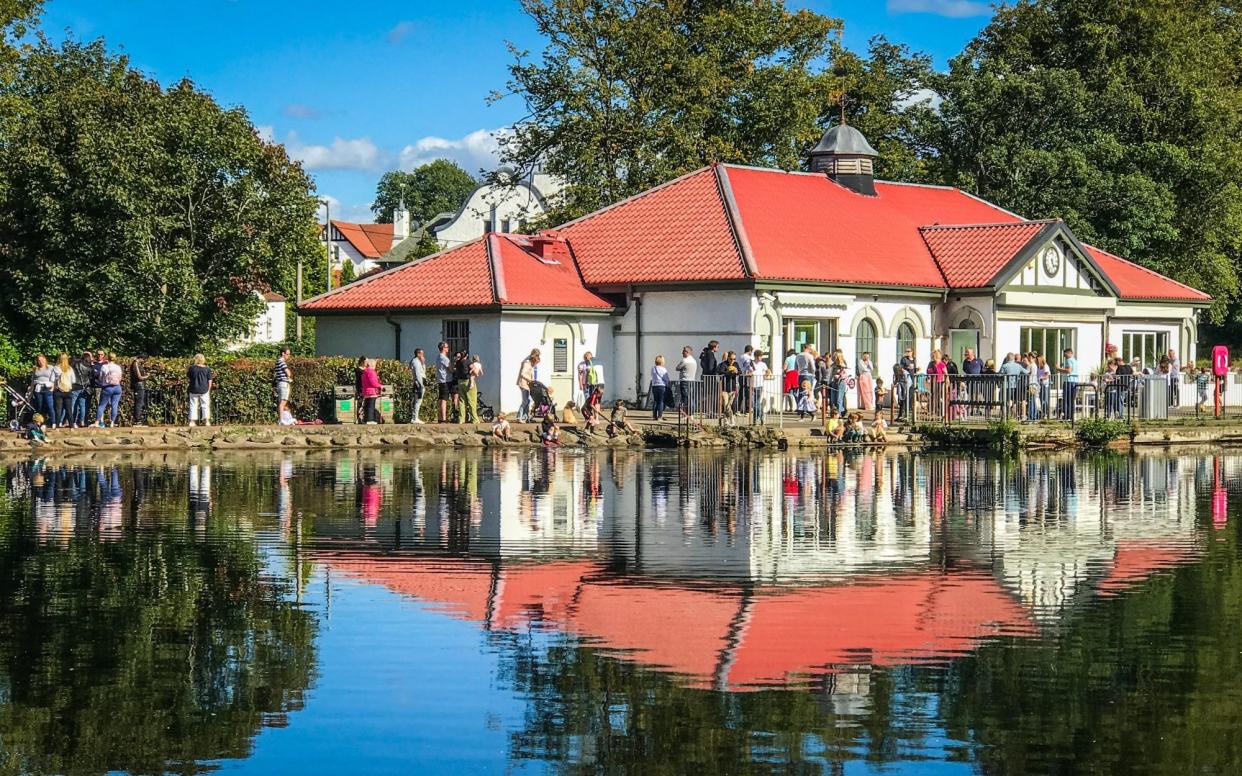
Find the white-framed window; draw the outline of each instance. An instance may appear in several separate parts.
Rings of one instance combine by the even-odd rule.
[[[1073,350],[1077,356],[1076,341],[1076,330],[1072,328],[1020,327],[1020,353],[1033,352],[1045,358],[1050,368],[1054,371],[1061,365],[1065,348]]]
[[[1121,356],[1127,360],[1139,358],[1143,367],[1155,368],[1159,364],[1161,357],[1167,354],[1168,346],[1168,332],[1144,331],[1127,331],[1122,334]]]

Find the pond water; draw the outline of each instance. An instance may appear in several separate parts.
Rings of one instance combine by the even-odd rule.
[[[365,453],[60,458],[0,464],[0,773],[204,772],[353,773],[633,772],[638,773],[1238,773],[1242,766],[1242,563],[1236,507],[1242,457],[1214,454],[1028,457],[1017,460],[893,454],[474,451],[414,454]]]

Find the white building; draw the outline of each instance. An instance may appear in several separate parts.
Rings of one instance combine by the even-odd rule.
[[[510,186],[481,185],[474,190],[456,213],[440,213],[424,227],[437,241],[442,249],[455,247],[492,231],[508,233],[525,231],[526,224],[545,214],[563,186],[559,179],[539,171],[527,177],[510,181]],[[512,171],[503,168],[500,173],[512,176]]]
[[[672,363],[686,344],[698,349],[713,338],[726,350],[753,346],[778,356],[809,341],[823,353],[840,348],[851,366],[866,351],[884,378],[905,347],[913,347],[921,365],[937,347],[959,360],[966,346],[999,363],[1007,352],[1037,350],[1056,366],[1065,347],[1074,348],[1084,375],[1099,365],[1110,342],[1128,359],[1176,349],[1186,363],[1196,356],[1196,313],[1211,301],[1207,295],[1079,241],[1060,220],[1030,221],[955,188],[873,181],[874,152],[856,129],[843,125],[829,130],[811,155],[811,173],[728,165],[708,166],[532,238],[489,232],[486,236],[305,302],[302,310],[318,317],[317,346],[321,354],[409,357],[416,346],[432,352],[439,339],[468,344],[490,371],[482,387],[485,401],[512,411],[520,400],[514,382],[521,359],[533,348],[543,348],[553,384],[570,385],[572,365],[589,349],[605,364],[609,397],[637,400],[646,394],[649,368],[658,353]],[[548,271],[548,256],[555,256],[556,273]]]
[[[239,350],[253,344],[278,344],[286,341],[287,300],[284,296],[273,292],[262,293],[256,292],[264,300],[264,307],[257,317],[250,333],[233,344],[229,349]]]
[[[358,223],[334,220],[320,232],[320,243],[326,242],[334,273],[333,286],[339,285],[341,270],[347,262],[351,264],[354,277],[358,277],[381,267],[386,256],[393,252],[395,248],[408,243],[407,248],[418,241],[411,240],[410,215],[403,201],[395,211],[393,223]]]

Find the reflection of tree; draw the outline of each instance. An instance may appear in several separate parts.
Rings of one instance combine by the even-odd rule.
[[[0,514],[0,688],[0,772],[197,771],[202,760],[245,756],[260,725],[278,723],[282,714],[300,707],[314,668],[312,615],[292,604],[262,571],[253,541],[230,532],[202,542],[173,518],[101,542],[82,532],[63,546],[36,543],[31,522],[32,502],[24,498],[9,502]]]
[[[1053,637],[1016,649],[1003,643],[982,648],[976,657],[952,665],[941,707],[952,735],[980,742],[979,756],[985,773],[1236,773],[1242,758],[1242,738],[1238,734],[1242,718],[1242,571],[1236,534],[1214,543],[1204,561],[1156,579],[1128,595],[1109,599],[1069,622]]]
[[[525,636],[500,633],[494,637],[505,642],[505,674],[529,703],[524,727],[511,736],[511,755],[515,760],[534,759],[561,762],[566,773],[625,772],[656,774],[723,774],[783,772],[819,772],[824,764],[859,758],[886,760],[919,732],[895,729],[890,716],[896,691],[887,672],[878,672],[869,684],[867,709],[861,718],[835,712],[836,696],[857,694],[857,681],[841,689],[831,675],[820,680],[820,686],[797,692],[773,691],[725,694],[680,686],[677,679],[564,641],[545,650],[531,645]]]

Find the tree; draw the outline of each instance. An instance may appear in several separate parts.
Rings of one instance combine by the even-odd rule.
[[[529,115],[500,140],[502,161],[524,176],[538,166],[568,182],[561,201],[547,219],[553,221],[589,212],[716,160],[791,168],[800,167],[805,152],[820,136],[817,120],[832,102],[837,80],[823,65],[837,21],[805,10],[791,11],[779,0],[707,0],[673,3],[635,3],[622,0],[522,0],[522,6],[547,42],[537,60],[515,47],[507,91],[523,99]]]
[[[271,289],[292,295],[297,260],[316,256],[315,207],[310,180],[279,145],[262,142],[242,109],[224,110],[187,80],[167,89],[130,68],[126,59],[109,55],[102,43],[67,43],[59,49],[42,42],[25,49],[1,89],[6,111],[0,111],[0,268],[9,286],[0,299],[0,317],[24,349],[64,349],[96,344],[131,352],[184,353],[230,340],[247,331],[262,303],[256,292]]]
[[[398,204],[403,199],[410,213],[412,223],[424,224],[440,213],[457,211],[477,186],[477,181],[459,165],[449,160],[435,160],[409,171],[391,171],[384,174],[377,185],[376,199],[371,208],[378,223],[391,223]]]
[[[949,72],[929,80],[944,102],[922,136],[934,152],[928,156],[931,178],[963,187],[1027,217],[1063,217],[1082,239],[1214,294],[1212,316],[1219,319],[1239,289],[1238,259],[1242,252],[1242,66],[1242,20],[1231,4],[1199,0],[1147,0],[1143,2],[1099,2],[1095,0],[1033,0],[999,8],[993,21],[952,62]]]

